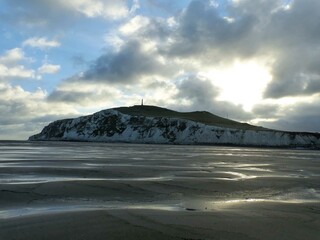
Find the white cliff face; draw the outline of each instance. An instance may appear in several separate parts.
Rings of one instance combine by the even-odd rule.
[[[116,110],[111,109],[98,112],[92,115],[71,119],[55,121],[44,128],[41,133],[30,137],[29,140],[54,140],[77,141],[92,141],[115,142],[146,143],[197,144],[230,144],[235,145],[258,146],[291,147],[305,147],[320,148],[320,134],[308,133],[295,133],[267,130],[246,130],[217,127],[183,119],[160,117],[154,117],[132,116],[124,114]]]

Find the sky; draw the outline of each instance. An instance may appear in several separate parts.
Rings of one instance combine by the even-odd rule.
[[[23,140],[38,132],[51,121],[85,115],[104,109],[140,104],[142,97],[146,105],[155,105],[179,111],[207,111],[223,117],[279,130],[320,132],[320,0],[116,0],[1,0],[0,8],[0,140]]]

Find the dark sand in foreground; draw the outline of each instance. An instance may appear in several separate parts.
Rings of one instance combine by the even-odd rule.
[[[0,240],[21,239],[57,239],[61,240],[78,239],[280,239],[320,239],[320,151],[312,151],[234,148],[222,147],[133,145],[121,144],[65,143],[51,143],[1,142],[0,149]]]
[[[41,239],[241,239],[245,240],[250,239],[318,239],[320,223],[319,218],[320,209],[310,205],[301,206],[284,204],[280,206],[272,204],[252,204],[251,206],[247,206],[242,209],[243,206],[234,207],[231,209],[220,211],[196,211],[192,212],[184,211],[149,210],[144,209],[118,210],[84,210],[72,212],[66,212],[36,215],[32,216],[12,218],[0,222],[0,232],[1,239],[32,239],[36,240]]]

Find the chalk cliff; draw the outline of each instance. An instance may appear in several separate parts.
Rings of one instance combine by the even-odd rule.
[[[141,143],[182,144],[211,144],[232,145],[255,146],[288,147],[320,148],[320,134],[315,133],[288,132],[272,130],[241,123],[216,116],[207,112],[199,112],[183,113],[177,112],[167,109],[150,106],[134,106],[126,108],[125,107],[105,110],[86,116],[71,119],[59,120],[51,123],[42,130],[41,133],[31,136],[28,140],[35,141],[92,141],[115,142]]]

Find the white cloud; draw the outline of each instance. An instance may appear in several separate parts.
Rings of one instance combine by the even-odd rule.
[[[60,65],[57,65],[49,64],[46,63],[44,64],[40,67],[38,68],[38,72],[42,74],[52,74],[57,73],[60,69],[61,68]]]
[[[119,51],[122,46],[124,45],[125,41],[117,34],[113,32],[111,33],[109,33],[104,36],[104,40],[106,44],[111,46],[112,48],[111,50],[115,51]]]
[[[0,110],[1,114],[0,123],[0,139],[26,139],[30,136],[38,132],[51,121],[65,117],[75,116],[80,114],[73,108],[73,106],[62,103],[57,104],[46,102],[47,92],[39,88],[34,91],[26,91],[20,86],[13,86],[7,83],[0,83]]]
[[[130,10],[128,8],[125,0],[119,0],[115,1],[111,0],[67,0],[69,1],[62,0],[58,0],[58,4],[59,4],[65,8],[71,10],[76,11],[86,16],[91,18],[94,17],[101,17],[114,19],[118,19],[124,17],[129,14]],[[136,8],[136,5],[134,5],[134,8]]]
[[[149,20],[148,18],[141,16],[138,15],[138,16],[133,17],[130,21],[122,25],[119,29],[120,33],[121,33],[124,35],[131,35],[139,30],[144,27],[148,25],[150,21]]]
[[[167,19],[167,23],[168,27],[173,28],[178,26],[178,24],[175,18],[174,17],[170,17]]]
[[[8,50],[1,56],[0,57],[0,76],[1,80],[19,79],[24,78],[28,78],[32,79],[36,78],[35,72],[33,69],[29,69],[19,63],[20,62],[24,61],[29,60],[29,59],[25,57],[25,53],[19,48],[16,48]]]
[[[26,91],[20,86],[13,86],[9,84],[5,83],[0,83],[0,100],[1,102],[5,101],[9,102],[10,101],[14,102],[26,100],[26,102],[32,100],[39,101],[37,100],[42,100],[47,96],[46,92],[41,89],[38,89],[34,92],[30,92]]]
[[[139,0],[49,0],[45,1],[41,0],[30,0],[26,1],[16,0],[2,0],[8,9],[2,13],[1,17],[5,23],[14,24],[18,26],[27,27],[23,31],[25,34],[28,30],[32,29],[41,34],[47,32],[50,34],[56,30],[60,30],[57,34],[62,34],[61,30],[65,31],[71,28],[73,32],[78,32],[81,28],[76,28],[74,27],[84,22],[81,22],[87,18],[100,18],[108,21],[124,19],[133,15],[139,7]]]
[[[32,79],[36,77],[34,70],[30,69],[26,69],[24,66],[20,65],[12,67],[8,67],[4,65],[0,64],[0,78],[32,78]]]
[[[24,53],[21,48],[15,48],[13,49],[7,50],[4,55],[0,56],[0,64],[10,65],[15,64],[20,61],[25,59]]]
[[[146,17],[138,15],[136,15],[118,27],[118,29],[113,29],[106,34],[105,33],[104,39],[105,43],[112,47],[111,51],[118,51],[127,43],[128,39],[133,38],[135,34],[138,36],[136,36],[139,41],[143,41],[142,40],[139,35],[142,29],[146,27],[150,23],[150,19]],[[143,42],[142,46],[145,46],[146,44],[147,43]],[[148,37],[147,41],[150,42],[150,40]]]
[[[33,37],[28,39],[23,42],[23,46],[28,46],[43,49],[58,47],[61,45],[60,42],[59,42],[55,40],[48,40],[47,38],[43,37]]]

